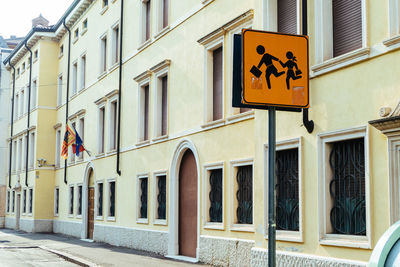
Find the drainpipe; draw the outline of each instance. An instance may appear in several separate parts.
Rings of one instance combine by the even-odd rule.
[[[302,34],[304,35],[308,35],[307,22],[307,0],[302,0]],[[314,128],[314,122],[313,120],[309,120],[309,109],[303,109],[303,124],[309,133],[312,133]]]
[[[27,42],[26,40],[25,42],[25,46],[28,51],[29,51],[30,55],[30,71],[29,76],[28,95],[28,109],[27,126],[27,130],[26,149],[26,156],[25,167],[26,171],[25,180],[25,185],[28,186],[28,169],[29,149],[29,142],[30,138],[29,138],[30,118],[31,90],[32,70],[32,60],[33,54],[30,48],[28,47]]]
[[[121,133],[120,135],[121,123],[121,107],[122,103],[121,99],[122,81],[122,64],[123,64],[122,60],[123,44],[122,39],[123,41],[123,24],[124,12],[123,8],[124,6],[124,2],[125,1],[121,0],[121,5],[120,26],[120,42],[119,69],[119,81],[118,102],[118,120],[117,141],[117,161],[116,172],[117,172],[119,176],[121,176],[120,163],[120,139]]]
[[[69,34],[68,41],[68,63],[67,68],[68,66],[67,73],[67,85],[66,104],[66,115],[65,122],[67,126],[68,120],[68,116],[69,98],[69,88],[70,70],[70,54],[71,48],[70,50],[71,44],[71,32],[69,28],[67,27],[66,22],[66,18],[64,18],[63,24]],[[64,175],[64,183],[67,184],[67,159],[65,160]]]
[[[9,181],[8,185],[11,190],[11,180],[12,158],[12,151],[13,139],[12,141],[13,133],[14,115],[14,110],[15,92],[15,68],[13,64],[12,66],[11,59],[9,59],[9,64],[13,70],[13,82],[12,101],[11,120],[11,124],[10,143],[9,164]]]

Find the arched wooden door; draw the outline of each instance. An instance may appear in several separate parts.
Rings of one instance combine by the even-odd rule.
[[[195,158],[191,150],[187,150],[183,155],[179,171],[179,254],[181,255],[196,258],[197,238],[197,168]]]

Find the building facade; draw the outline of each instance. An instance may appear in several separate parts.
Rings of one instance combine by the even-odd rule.
[[[315,127],[311,133],[305,128],[302,113],[277,112],[277,262],[282,266],[365,266],[378,239],[399,217],[398,131],[399,95],[396,59],[400,56],[399,0],[381,2],[369,0],[346,1],[304,0],[193,0],[179,1],[157,0],[76,0],[55,26],[35,27],[3,62],[15,78],[15,85],[13,118],[9,128],[11,167],[7,174],[6,227],[32,232],[54,232],[162,254],[174,258],[226,266],[265,266],[267,261],[268,193],[267,173],[268,121],[267,111],[232,107],[233,36],[248,28],[296,34],[307,33],[309,37],[310,83],[310,107],[308,115]],[[77,130],[90,154],[73,155],[71,150],[67,161],[60,157],[66,122]]]

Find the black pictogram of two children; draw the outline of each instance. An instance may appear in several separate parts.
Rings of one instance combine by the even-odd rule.
[[[253,66],[250,71],[254,75],[258,78],[260,77],[262,73],[259,69],[264,63],[266,67],[265,74],[267,82],[268,88],[271,89],[270,75],[271,77],[272,73],[276,78],[286,73],[284,72],[286,71],[278,72],[276,67],[274,66],[272,61],[274,60],[279,62],[283,68],[287,68],[286,75],[286,81],[287,89],[290,90],[290,79],[296,80],[302,78],[301,73],[295,61],[297,61],[296,58],[290,50],[285,54],[288,60],[284,63],[279,59],[265,52],[264,46],[260,45],[256,49],[258,54],[263,55],[257,67]],[[293,71],[295,67],[296,71]]]

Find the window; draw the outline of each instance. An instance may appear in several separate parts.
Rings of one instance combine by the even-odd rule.
[[[35,50],[34,55],[34,59],[37,60],[38,58],[38,50]]]
[[[137,195],[139,199],[138,204],[139,204],[138,215],[138,222],[145,223],[147,223],[148,213],[148,177],[146,176],[141,176],[143,177],[138,177],[138,193]]]
[[[62,103],[62,94],[63,78],[61,74],[58,78],[58,87],[57,92],[58,90],[57,95],[57,106],[60,106]]]
[[[59,56],[62,56],[64,51],[64,47],[62,44],[60,47],[60,51]]]
[[[17,76],[21,75],[20,74],[20,68],[17,68]]]
[[[84,129],[85,124],[84,122],[84,118],[80,118],[79,121],[79,134],[82,141],[84,144],[84,132],[85,134]],[[81,152],[79,154],[79,159],[81,159],[82,160],[84,156],[84,154],[85,153]]]
[[[99,154],[104,153],[104,146],[105,122],[105,108],[104,106],[99,108],[99,128],[98,130],[99,134],[98,151]]]
[[[103,216],[103,183],[98,183],[97,186],[97,217],[99,217]]]
[[[14,141],[13,149],[13,153],[12,166],[13,171],[16,171],[17,165],[17,141]]]
[[[26,68],[26,66],[25,61],[22,65],[22,72],[24,72]]]
[[[163,21],[162,19],[163,23],[163,28],[167,27],[169,23],[169,0],[163,0],[163,17],[162,15]]]
[[[29,168],[33,168],[34,166],[35,158],[35,133],[30,133],[30,143],[29,154],[30,152],[29,159]]]
[[[222,80],[223,78],[222,67],[223,51],[222,47],[216,49],[212,52],[213,54],[213,87],[212,92],[213,90],[212,99],[213,99],[212,104],[212,111],[213,117],[212,117],[214,121],[217,120],[222,119],[223,110],[223,102],[222,104],[223,96],[223,87],[222,89],[223,84]]]
[[[26,134],[23,139],[24,139],[23,142],[23,148],[22,148],[24,152],[22,158],[22,169],[25,170],[26,166],[26,159],[25,161],[27,154],[26,145],[28,141],[28,137]]]
[[[142,85],[140,89],[139,102],[140,100],[139,106],[140,110],[139,115],[140,116],[139,121],[140,125],[139,126],[139,141],[147,141],[149,138],[149,84],[143,86]]]
[[[316,1],[316,6],[315,23],[320,26],[316,28],[316,63],[322,63],[329,59],[341,56],[353,51],[360,50],[355,54],[351,54],[351,59],[362,59],[368,55],[368,51],[359,49],[367,46],[366,35],[366,29],[365,0],[348,1],[342,0],[332,0],[330,1]],[[324,65],[318,66],[313,67],[313,71],[318,71],[328,67]],[[349,59],[350,55],[348,57],[344,56],[336,60],[337,64]],[[332,68],[332,63],[328,65]]]
[[[80,84],[80,90],[83,90],[86,86],[86,55],[82,55],[84,56],[81,56],[81,73],[80,77],[81,75]]]
[[[36,109],[37,103],[37,80],[34,80],[32,84],[31,101],[31,109],[32,111],[35,107]]]
[[[76,94],[77,90],[77,76],[78,72],[77,63],[76,61],[74,64],[73,62],[72,73],[72,96]]]
[[[59,188],[56,188],[55,190],[55,194],[54,198],[55,204],[54,213],[56,217],[59,213]]]
[[[14,111],[15,115],[14,120],[17,120],[19,116],[19,95],[17,94],[15,98],[14,105],[15,109]]]
[[[298,30],[298,26],[299,22],[298,17],[298,3],[302,1],[294,0],[280,0],[278,1],[277,2],[278,20],[277,31],[279,32],[291,34],[295,34],[300,33]]]
[[[103,73],[107,71],[107,36],[105,36],[101,38],[101,54],[100,58],[101,60],[100,67],[101,65],[100,73]]]
[[[25,214],[26,212],[26,208],[27,200],[26,202],[27,194],[26,189],[24,189],[23,192],[23,212],[21,213]]]
[[[78,201],[77,205],[78,203],[77,215],[82,215],[82,185],[79,185],[78,188]]]
[[[158,31],[160,31],[168,27],[169,23],[169,0],[157,0],[158,3],[157,26]]]
[[[118,63],[119,57],[119,26],[117,26],[113,28],[113,31],[112,36],[113,40],[112,45],[113,43],[112,56],[112,63],[114,64]]]
[[[118,104],[117,100],[111,102],[110,113],[110,128],[109,132],[110,136],[110,150],[115,150],[117,145],[117,120],[118,108]]]
[[[116,199],[115,192],[116,194],[115,185],[115,181],[110,181],[109,184],[109,202],[108,217],[115,217],[115,203]]]
[[[224,163],[217,163],[204,166],[204,182],[205,188],[204,202],[206,203],[204,213],[205,211],[205,223],[204,221],[205,228],[214,228],[221,229],[223,220],[223,180],[224,174],[223,169]]]
[[[142,0],[142,42],[145,42],[150,39],[151,29],[151,0]]]
[[[73,215],[74,211],[74,186],[70,186],[69,189],[69,215]]]
[[[156,177],[156,217],[155,215],[156,220],[166,220],[166,187],[167,189],[166,177],[165,173],[154,176]]]
[[[60,167],[61,153],[61,131],[59,128],[56,132],[56,153],[55,157],[56,161],[56,167]]]
[[[28,108],[29,102],[29,92],[31,95],[31,102],[32,100],[33,94],[32,89],[33,91],[32,85],[30,89],[29,86],[28,84],[26,87],[26,90],[25,99],[22,99],[21,97],[21,104],[22,110],[21,115],[26,114],[29,110],[29,106]],[[32,106],[31,104],[31,108],[32,110]],[[30,93],[29,91],[30,90]]]
[[[21,170],[22,166],[23,156],[22,154],[23,142],[22,138],[19,139],[18,148],[18,159],[19,157],[18,164],[18,170]]]
[[[74,32],[74,38],[75,40],[79,38],[79,28],[77,28]]]
[[[25,102],[25,91],[23,90],[21,90],[20,97],[20,110],[19,112],[20,116],[23,116],[25,112],[25,110],[24,101],[26,104],[27,102],[27,101]],[[27,109],[26,110],[27,112]]]
[[[7,213],[11,212],[10,211],[10,191],[7,191]]]
[[[86,30],[87,30],[88,26],[88,19],[85,19],[82,24],[83,32]]]
[[[104,8],[108,6],[108,0],[102,0],[102,7]]]
[[[233,217],[233,224],[232,228],[237,230],[246,231],[254,231],[252,226],[253,222],[253,164],[252,160],[243,160],[239,161],[233,161],[231,162],[233,178],[233,206],[234,210]]]
[[[344,246],[353,246],[367,248],[371,247],[370,240],[369,225],[370,221],[369,214],[369,179],[367,175],[368,171],[368,148],[367,143],[366,127],[358,128],[330,133],[319,134],[319,159],[322,165],[319,169],[320,173],[320,223],[321,224],[320,243],[325,244]],[[347,239],[346,243],[343,239]]]
[[[29,190],[29,214],[32,214],[33,210],[33,190],[31,187]]]
[[[13,189],[12,194],[12,213],[16,212],[15,211],[15,200],[16,202],[15,196],[15,192]]]
[[[69,148],[70,161],[71,163],[75,162],[75,153],[73,153],[73,151],[72,144]],[[72,125],[72,129],[76,130],[76,123],[74,122],[72,122],[71,127]]]
[[[168,132],[168,75],[164,75],[166,76],[158,77],[157,86],[156,105],[157,105],[155,109],[156,113],[156,127],[155,131],[157,136],[166,136]]]

